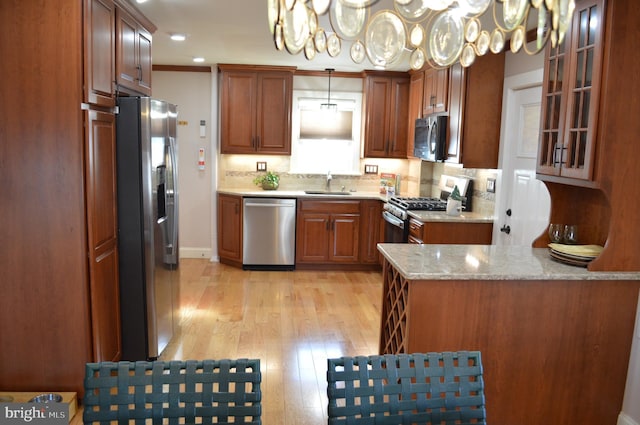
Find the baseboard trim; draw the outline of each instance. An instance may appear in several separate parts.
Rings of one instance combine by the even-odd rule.
[[[627,415],[625,413],[621,412],[618,418],[617,425],[640,425],[640,424]]]
[[[181,247],[179,251],[180,253],[180,258],[212,258],[212,250],[209,248],[199,248]]]

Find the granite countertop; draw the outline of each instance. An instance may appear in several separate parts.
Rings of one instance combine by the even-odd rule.
[[[336,199],[373,199],[387,202],[387,196],[376,192],[357,191],[353,192],[348,192],[349,195],[340,194],[337,190],[335,194],[308,194],[303,190],[264,190],[258,189],[254,190],[232,189],[217,189],[218,193],[248,197],[288,198],[326,198],[335,200]]]
[[[427,211],[412,210],[408,211],[408,216],[423,222],[457,222],[480,223],[492,223],[494,220],[493,216],[481,213],[473,212],[464,212],[457,216],[448,215],[444,212],[440,211]]]
[[[586,268],[562,264],[551,259],[547,248],[533,248],[526,246],[464,245],[443,245],[389,244],[378,244],[378,249],[397,271],[407,280],[640,280],[640,272],[590,272]]]

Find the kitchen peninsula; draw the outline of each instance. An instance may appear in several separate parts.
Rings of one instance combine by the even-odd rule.
[[[552,260],[547,249],[516,246],[379,244],[378,248],[384,258],[383,273],[384,277],[380,353],[405,353],[435,351],[480,350],[483,358],[488,423],[535,425],[543,423],[615,424],[622,404],[640,285],[640,272],[590,272],[585,268],[565,265]]]

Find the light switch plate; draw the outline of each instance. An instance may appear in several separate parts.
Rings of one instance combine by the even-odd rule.
[[[369,164],[365,164],[364,169],[364,173],[367,174],[377,174],[378,172],[378,166],[376,165]]]
[[[493,178],[487,178],[487,192],[491,193],[495,193],[495,186],[496,180]]]
[[[260,161],[256,162],[256,171],[261,172],[266,172],[267,170],[267,162],[265,161]]]

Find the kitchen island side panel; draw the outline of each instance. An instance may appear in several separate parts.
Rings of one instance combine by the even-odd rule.
[[[483,359],[488,422],[498,424],[516,423],[524,425],[580,423],[590,425],[615,424],[622,405],[640,283],[636,280],[597,281],[563,280],[516,281],[464,280],[420,280],[403,282],[406,292],[405,340],[402,345],[405,353],[436,351],[481,350]],[[388,293],[390,277],[404,278],[392,272],[385,273],[384,294]],[[385,346],[384,326],[381,337],[381,347]],[[386,310],[383,314],[403,315]]]

